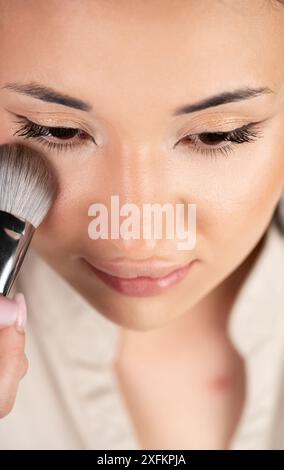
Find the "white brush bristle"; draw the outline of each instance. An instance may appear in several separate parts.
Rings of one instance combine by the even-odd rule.
[[[39,153],[29,147],[17,143],[0,145],[0,209],[30,222],[36,229],[45,217],[53,202],[57,188],[57,182],[52,170],[45,158]]]

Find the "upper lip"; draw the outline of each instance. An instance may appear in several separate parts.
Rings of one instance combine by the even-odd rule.
[[[108,261],[109,262],[104,261],[103,263],[90,263],[93,267],[110,275],[122,278],[134,278],[142,276],[147,277],[157,278],[166,276],[172,272],[188,265],[190,261],[185,262],[182,264],[167,264],[159,262],[148,262],[144,261],[142,262],[124,261],[120,263]]]

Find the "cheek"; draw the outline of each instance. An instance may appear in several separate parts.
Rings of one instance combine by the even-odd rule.
[[[282,145],[276,137],[280,135],[277,131],[277,126],[272,126],[267,136],[257,143],[247,145],[245,151],[241,150],[230,157],[232,159],[216,167],[216,177],[211,182],[207,180],[202,183],[206,189],[206,195],[197,194],[197,243],[210,258],[225,253],[228,258],[247,254],[257,241],[265,230],[272,216],[282,191],[284,182],[284,171]]]
[[[84,205],[80,199],[80,195],[73,194],[71,195],[65,193],[59,195],[47,217],[36,231],[34,237],[34,245],[40,247],[46,251],[59,251],[63,254],[76,250],[79,245],[79,240],[82,240],[82,234],[86,233],[86,238],[89,220],[87,214],[87,205],[84,211]]]
[[[59,178],[59,192],[55,201],[47,216],[39,227],[35,233],[33,242],[36,247],[42,251],[52,253],[56,251],[64,255],[79,250],[83,239],[88,237],[88,225],[90,221],[88,214],[88,208],[91,202],[90,192],[88,191],[88,187],[80,177],[79,182],[75,175],[71,176],[66,173]]]

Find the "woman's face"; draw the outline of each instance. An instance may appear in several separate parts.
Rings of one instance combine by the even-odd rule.
[[[0,143],[21,142],[45,153],[58,175],[59,193],[52,208],[34,236],[33,245],[52,267],[105,316],[120,325],[137,330],[156,328],[187,312],[240,266],[255,246],[265,231],[279,199],[284,183],[284,7],[275,0],[190,0],[122,1],[55,0],[47,2],[36,0],[0,0]],[[178,250],[178,239],[111,239],[90,239],[87,230],[92,219],[87,211],[93,203],[102,203],[111,214],[111,196],[119,196],[119,204],[132,203],[142,209],[144,203],[196,205],[196,244],[192,250]],[[118,282],[119,290],[108,285],[91,270],[90,264],[103,267],[107,262],[132,262],[140,263],[161,259],[174,267],[194,261],[185,279],[150,295],[134,294],[127,283]],[[35,84],[54,90],[42,94]],[[189,104],[188,112],[175,112]],[[22,134],[25,125],[29,131],[25,138]]]

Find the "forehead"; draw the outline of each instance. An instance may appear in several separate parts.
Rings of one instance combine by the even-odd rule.
[[[0,26],[0,62],[5,64],[0,73],[0,81],[22,79],[39,81],[62,89],[62,83],[66,90],[87,98],[93,93],[96,100],[105,99],[110,91],[118,90],[123,101],[130,95],[134,101],[148,98],[154,105],[158,90],[166,90],[169,102],[173,96],[174,103],[188,101],[189,93],[197,99],[223,90],[225,83],[227,88],[236,88],[247,85],[249,79],[252,85],[266,85],[267,80],[272,87],[282,81],[284,65],[280,61],[284,48],[284,9],[276,8],[273,0],[186,0],[79,0],[51,0],[47,2],[39,0],[0,0],[1,11]]]

